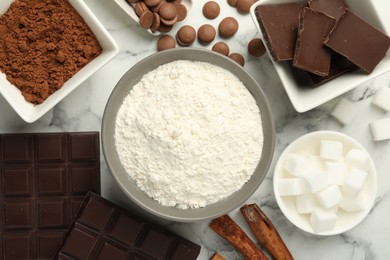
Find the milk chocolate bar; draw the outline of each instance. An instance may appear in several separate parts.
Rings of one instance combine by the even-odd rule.
[[[337,20],[342,16],[348,7],[344,0],[309,0],[308,3],[309,7],[314,11],[322,13],[327,15]]]
[[[372,72],[376,66],[386,54],[390,45],[390,38],[349,10],[346,10],[338,22],[325,41],[325,44],[336,52],[341,54],[344,56],[356,65],[368,73]]]
[[[299,2],[301,3],[272,4],[260,5],[256,7],[255,14],[263,35],[264,40],[274,61],[292,60],[294,56],[295,45],[297,37],[297,33],[299,22],[299,15],[301,11],[307,4]]]
[[[99,136],[98,132],[86,132],[84,133],[53,133],[31,134],[0,134],[0,255],[0,259],[51,259],[64,236],[84,199],[86,193],[91,190],[100,194],[100,165]]]
[[[55,259],[113,259],[118,260],[123,259],[154,260],[159,259],[184,260],[195,260],[198,256],[200,252],[200,246],[184,238],[159,228],[132,215],[130,213],[109,201],[90,191],[86,197],[70,228],[60,246],[55,256]]]
[[[293,62],[293,66],[321,76],[327,76],[329,72],[332,54],[332,51],[323,44],[324,40],[335,25],[335,20],[329,16],[314,11],[307,7],[302,10],[300,16],[300,20],[298,32],[298,36],[295,48],[295,53]]]

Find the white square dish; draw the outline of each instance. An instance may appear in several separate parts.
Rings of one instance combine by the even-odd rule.
[[[139,24],[139,18],[135,12],[134,6],[130,4],[125,0],[114,0],[114,1],[128,16],[138,24]],[[186,7],[186,8],[188,12],[191,8],[192,6],[192,0],[183,0],[181,3]],[[156,36],[161,34],[159,31],[153,32],[149,29],[146,30],[146,31],[153,35],[157,35]]]
[[[297,112],[305,112],[314,108],[356,87],[385,73],[390,71],[390,50],[370,75],[360,71],[348,72],[317,87],[313,87],[306,83],[308,86],[297,80],[290,66],[287,62],[275,62],[271,59],[278,75],[293,106]],[[351,10],[373,26],[380,30],[384,33],[390,35],[390,27],[389,20],[385,14],[390,12],[390,3],[386,1],[374,0],[361,1],[345,0]],[[299,0],[263,0],[255,3],[251,8],[250,13],[253,21],[262,39],[263,37],[262,32],[256,17],[255,12],[256,7],[260,5],[284,3],[303,2]],[[266,47],[268,54],[269,52],[267,45]]]
[[[0,92],[20,117],[26,122],[31,123],[38,119],[46,113],[94,73],[110,60],[115,57],[119,50],[118,46],[104,27],[88,7],[82,0],[69,0],[69,2],[83,18],[98,40],[102,48],[102,53],[84,67],[64,84],[62,88],[50,95],[43,103],[36,105],[26,101],[19,89],[8,81],[5,74],[0,72]],[[14,0],[2,0],[0,3],[0,14],[4,14]]]

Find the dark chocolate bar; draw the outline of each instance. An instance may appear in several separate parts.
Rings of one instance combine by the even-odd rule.
[[[363,20],[358,16],[349,10],[346,10],[338,22],[325,41],[325,44],[336,52],[344,56],[356,65],[368,73],[371,73],[379,62],[383,59],[390,46],[390,38],[380,31]]]
[[[329,72],[332,54],[331,50],[323,44],[324,40],[335,25],[335,19],[329,16],[314,11],[309,8],[304,8],[300,15],[300,20],[298,32],[298,36],[295,48],[295,53],[293,62],[293,66],[318,75],[321,76],[327,76]]]
[[[53,133],[31,134],[0,134],[0,253],[1,259],[51,259],[63,238],[88,191],[100,192],[100,159],[99,136],[98,132],[90,132],[86,133]]]
[[[255,10],[255,15],[260,26],[265,43],[274,61],[292,60],[294,55],[295,46],[297,37],[297,33],[299,22],[299,15],[301,11],[307,4],[300,2],[300,3],[272,4],[258,5]]]
[[[308,3],[309,7],[314,11],[322,13],[327,15],[337,20],[342,16],[348,7],[344,0],[309,0]]]
[[[327,82],[347,72],[358,70],[358,67],[351,62],[343,56],[339,54],[335,53],[332,56],[331,60],[331,64],[329,73],[327,76],[323,77],[315,74],[309,73],[308,74],[315,87]]]
[[[200,246],[184,238],[167,231],[163,230],[132,215],[123,209],[109,201],[90,191],[86,197],[70,228],[60,246],[56,254],[55,259],[113,259],[117,260],[124,259],[154,260],[159,259],[184,260],[189,260],[196,259],[200,252]]]

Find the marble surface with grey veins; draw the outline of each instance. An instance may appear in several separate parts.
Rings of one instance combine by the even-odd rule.
[[[379,87],[390,87],[390,74],[386,74],[366,83],[342,95],[355,104],[358,114],[351,124],[344,127],[329,115],[339,97],[305,113],[296,112],[290,102],[267,54],[259,58],[250,57],[247,52],[247,43],[253,38],[259,36],[249,15],[241,15],[233,8],[227,5],[225,0],[218,1],[221,6],[221,13],[217,19],[208,21],[202,15],[201,8],[206,0],[194,0],[188,16],[181,24],[190,24],[197,28],[206,22],[216,26],[221,19],[229,15],[239,19],[239,30],[233,38],[226,40],[232,51],[242,53],[246,60],[245,69],[259,82],[270,102],[276,128],[276,144],[273,162],[264,181],[247,203],[258,203],[277,228],[295,259],[351,259],[355,260],[370,259],[389,259],[390,253],[390,189],[390,141],[373,141],[369,126],[372,121],[390,116],[370,103],[373,96]],[[276,204],[272,186],[272,177],[276,161],[287,145],[302,135],[316,130],[332,130],[347,134],[359,141],[371,154],[378,172],[378,189],[375,204],[368,216],[358,226],[343,234],[325,237],[309,235],[292,225],[284,216]],[[125,72],[140,60],[156,52],[156,37],[144,31],[121,10],[112,0],[85,0],[86,3],[111,34],[120,48],[120,53],[113,59],[49,112],[33,124],[26,123],[18,116],[4,99],[0,96],[0,133],[23,132],[90,131],[100,131],[105,104],[114,86]],[[180,223],[158,220],[169,229],[203,246],[199,259],[208,259],[215,251],[219,251],[229,259],[241,259],[240,255],[225,241],[208,228],[208,221],[196,223]],[[108,171],[102,154],[101,158],[102,172],[102,195],[131,210],[137,210],[120,190]],[[250,234],[240,213],[236,210],[229,215]],[[211,49],[211,45],[205,46],[195,42],[193,47]],[[390,12],[388,3],[382,14]],[[180,26],[176,26],[170,34],[174,35]],[[384,4],[386,0],[378,1]]]

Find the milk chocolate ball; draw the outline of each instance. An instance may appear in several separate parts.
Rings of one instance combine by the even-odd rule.
[[[245,14],[249,13],[250,9],[250,7],[254,4],[255,0],[237,0],[237,5],[236,7],[239,12]]]
[[[205,25],[200,26],[198,30],[198,39],[201,44],[206,44],[210,43],[214,40],[216,35],[216,31],[214,27],[212,25],[208,24],[203,24]]]
[[[176,35],[176,39],[179,45],[184,46],[190,46],[195,40],[196,36],[196,32],[195,30],[192,26],[188,25],[183,25],[178,31]]]
[[[222,42],[218,42],[214,44],[212,48],[212,51],[214,51],[226,56],[228,56],[230,51],[230,49],[228,45],[226,43]]]
[[[218,27],[219,35],[224,38],[228,38],[233,36],[238,30],[239,25],[236,19],[232,17],[225,17],[220,23]]]
[[[232,53],[229,55],[229,59],[230,58],[242,66],[246,65],[245,64],[245,60],[243,56],[241,54],[237,53]]]
[[[157,42],[157,47],[158,51],[162,51],[168,49],[175,48],[176,46],[176,42],[174,38],[170,35],[164,35],[160,36]]]
[[[227,0],[228,4],[233,7],[236,7],[237,5],[237,0]]]
[[[253,56],[254,57],[258,57],[262,56],[265,52],[266,50],[263,41],[259,38],[254,38],[249,42],[247,47],[248,49],[249,54]]]
[[[208,2],[204,4],[202,11],[204,16],[208,19],[215,19],[220,13],[220,7],[218,3],[214,1],[208,1]]]

